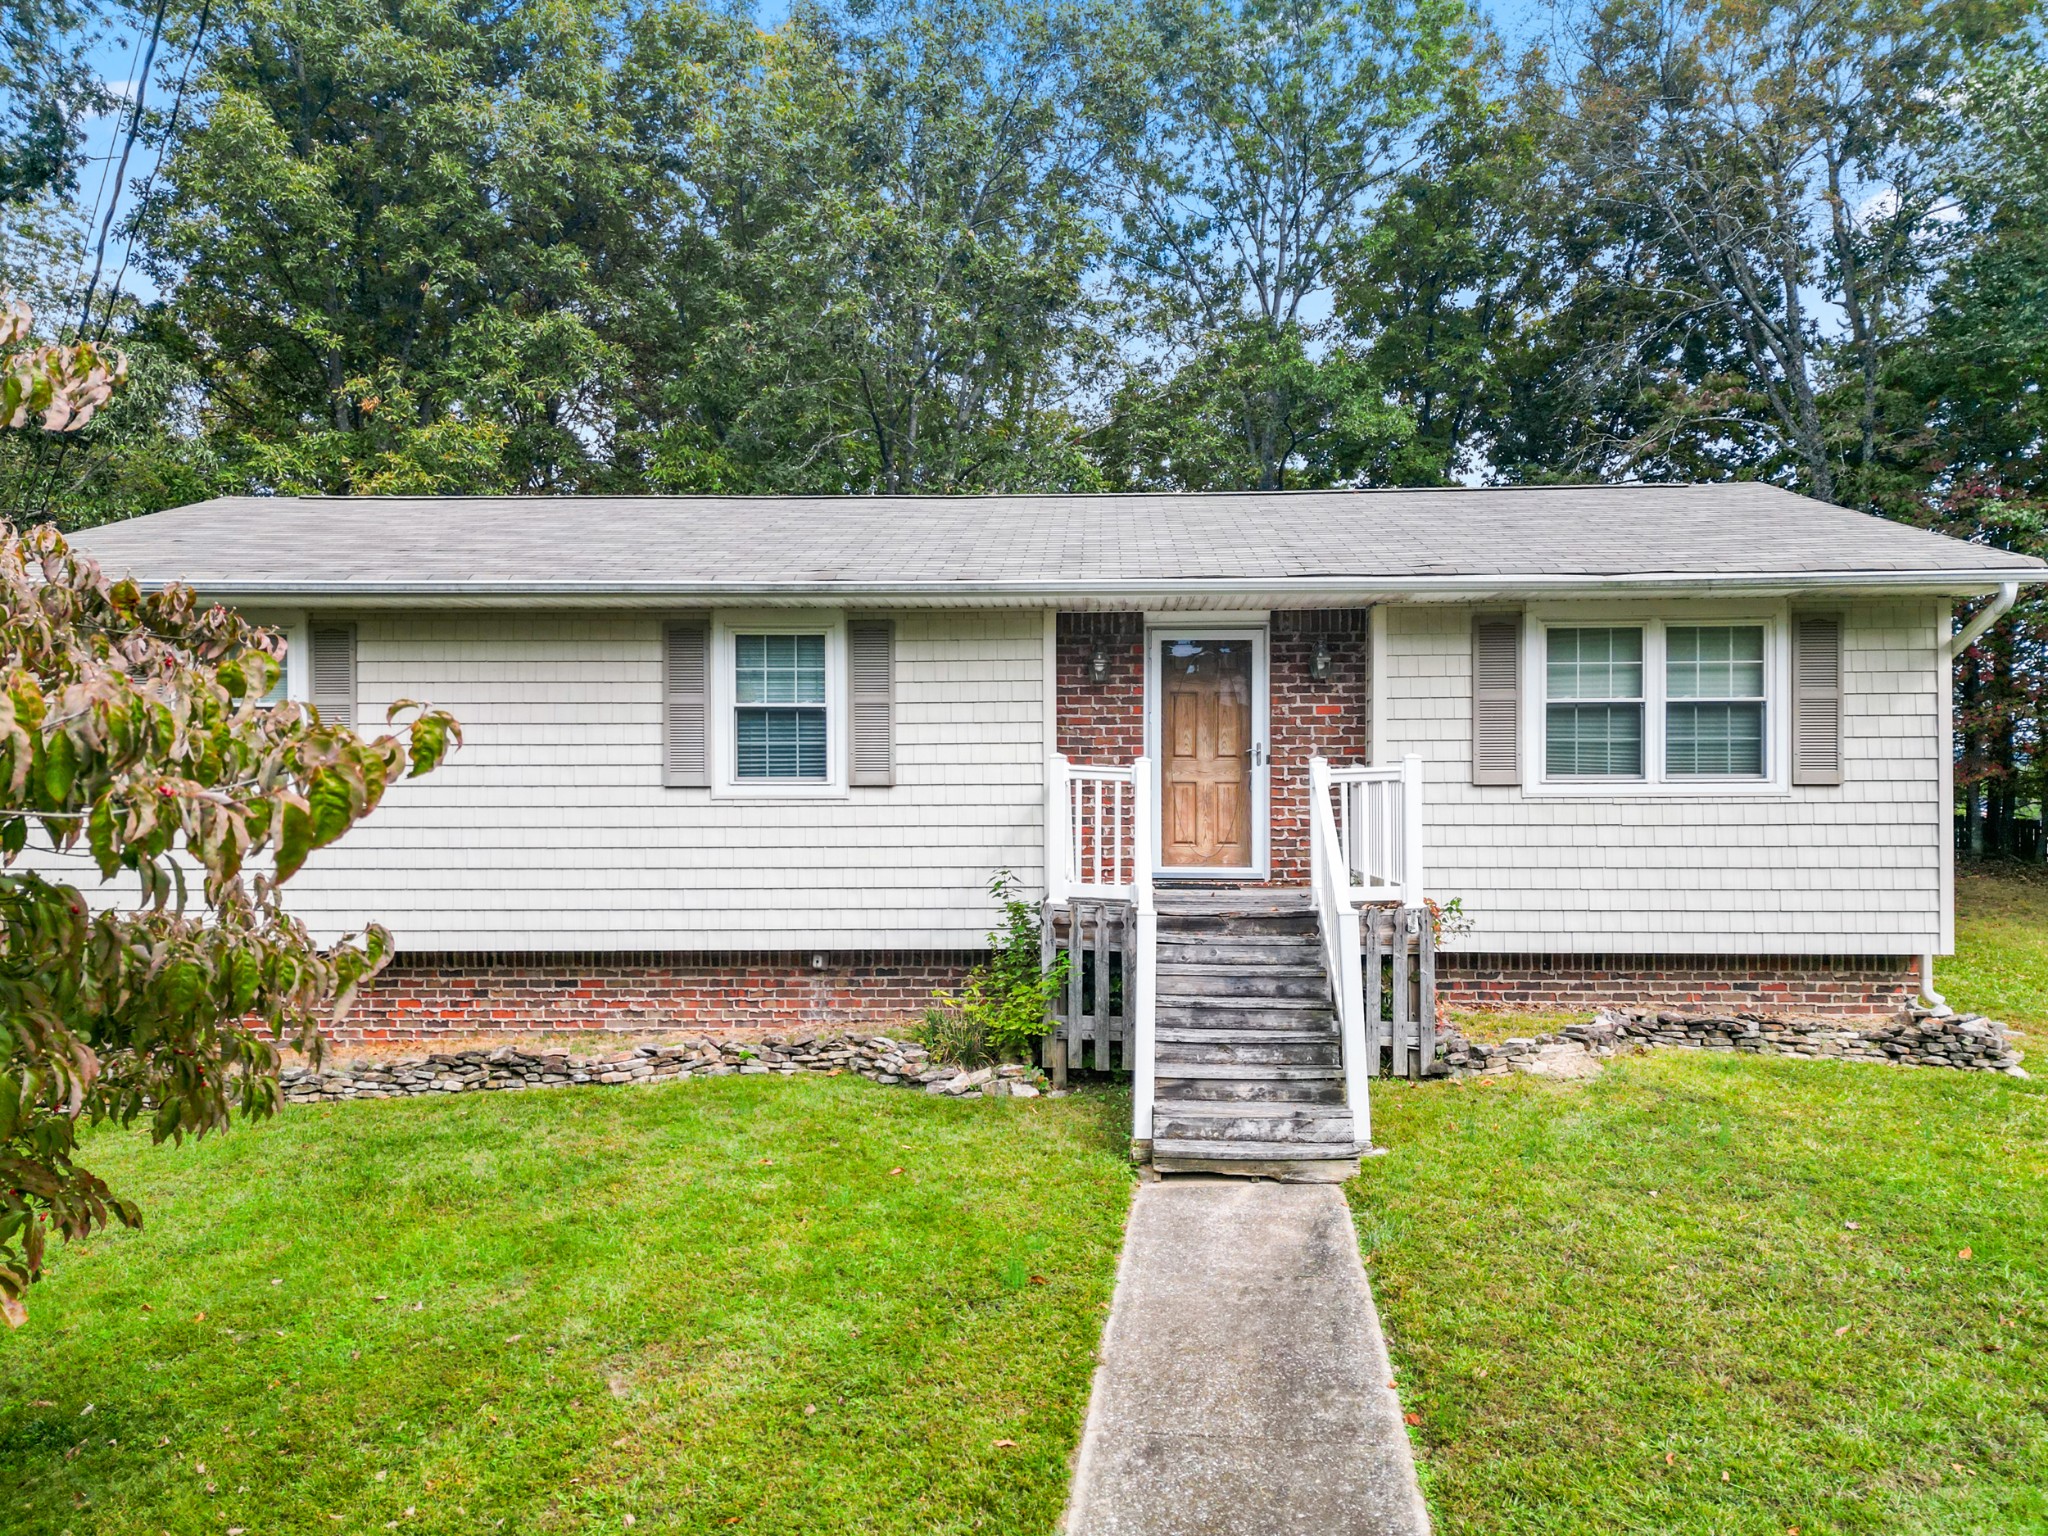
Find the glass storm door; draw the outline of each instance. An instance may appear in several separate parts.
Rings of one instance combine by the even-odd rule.
[[[1159,638],[1159,744],[1161,863],[1168,868],[1250,870],[1257,856],[1254,813],[1258,736],[1254,729],[1256,641],[1250,637],[1213,639]]]

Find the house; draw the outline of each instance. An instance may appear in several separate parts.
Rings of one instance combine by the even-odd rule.
[[[1373,909],[1457,904],[1430,963],[1438,996],[1457,1005],[1572,1006],[1614,1001],[1852,1014],[1897,1008],[1952,946],[1950,662],[1957,604],[1998,612],[2043,565],[1753,484],[1190,495],[909,498],[225,498],[90,531],[76,541],[113,573],[186,582],[289,631],[289,693],[373,726],[396,698],[432,699],[463,721],[467,745],[440,773],[394,789],[378,814],[294,881],[295,907],[320,933],[386,921],[401,955],[354,1021],[364,1039],[558,1028],[868,1024],[914,1015],[983,949],[991,875],[1125,913],[1114,942],[1138,1011],[1193,985],[1265,998],[1258,1020],[1331,1025],[1330,1002],[1379,935]],[[1333,1052],[1305,1037],[1267,1054],[1321,1071]],[[1199,967],[1225,952],[1266,972],[1208,976]],[[1105,937],[1068,924],[1092,965]]]

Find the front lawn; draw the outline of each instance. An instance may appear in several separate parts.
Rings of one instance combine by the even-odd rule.
[[[1996,1536],[2048,1531],[2048,1038],[2048,886],[1978,877],[1961,882],[1960,955],[1940,973],[1951,1002],[2028,1028],[2032,1082],[1927,1069],[1671,1051],[1624,1059],[1587,1085],[1520,1079],[1441,1086],[1376,1085],[1375,1139],[1392,1150],[1349,1186],[1440,1533],[1927,1533]]]
[[[567,1090],[305,1108],[177,1150],[124,1135],[96,1138],[89,1160],[144,1205],[149,1226],[56,1252],[50,1280],[31,1295],[31,1323],[0,1343],[0,1529],[12,1533],[488,1531],[1046,1532],[1061,1510],[1131,1184],[1115,1100],[939,1101],[854,1080],[702,1080],[657,1089]]]

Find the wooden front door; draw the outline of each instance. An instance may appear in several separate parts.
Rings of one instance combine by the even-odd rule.
[[[1254,641],[1242,638],[1213,640],[1167,639],[1160,641],[1160,777],[1162,863],[1169,867],[1250,868],[1254,863],[1253,788]]]

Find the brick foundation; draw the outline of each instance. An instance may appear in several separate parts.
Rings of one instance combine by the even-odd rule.
[[[920,1017],[935,990],[956,988],[982,955],[968,951],[829,953],[818,967],[809,953],[401,955],[360,998],[344,1027],[331,1035],[336,1044],[359,1044],[529,1034],[673,1031],[710,1032],[897,1026]]]
[[[1370,759],[1371,665],[1368,608],[1273,612],[1269,628],[1270,878],[1267,884],[1296,887],[1309,881],[1307,773],[1309,759],[1318,753],[1338,765],[1363,764]],[[1065,613],[1058,618],[1056,685],[1058,750],[1077,763],[1127,765],[1144,751],[1144,616],[1139,613]],[[1318,682],[1309,675],[1318,644],[1328,648],[1330,676]],[[1108,663],[1107,677],[1098,684],[1088,673],[1098,643]],[[1201,615],[1191,612],[1188,625],[1199,628]]]
[[[1917,996],[1917,964],[1907,957],[1486,955],[1443,952],[1437,959],[1438,1000],[1447,1008],[1522,1011],[1570,1011],[1620,1007],[1698,1011],[1745,1011],[1815,1017],[1865,1017],[1895,1014]]]

